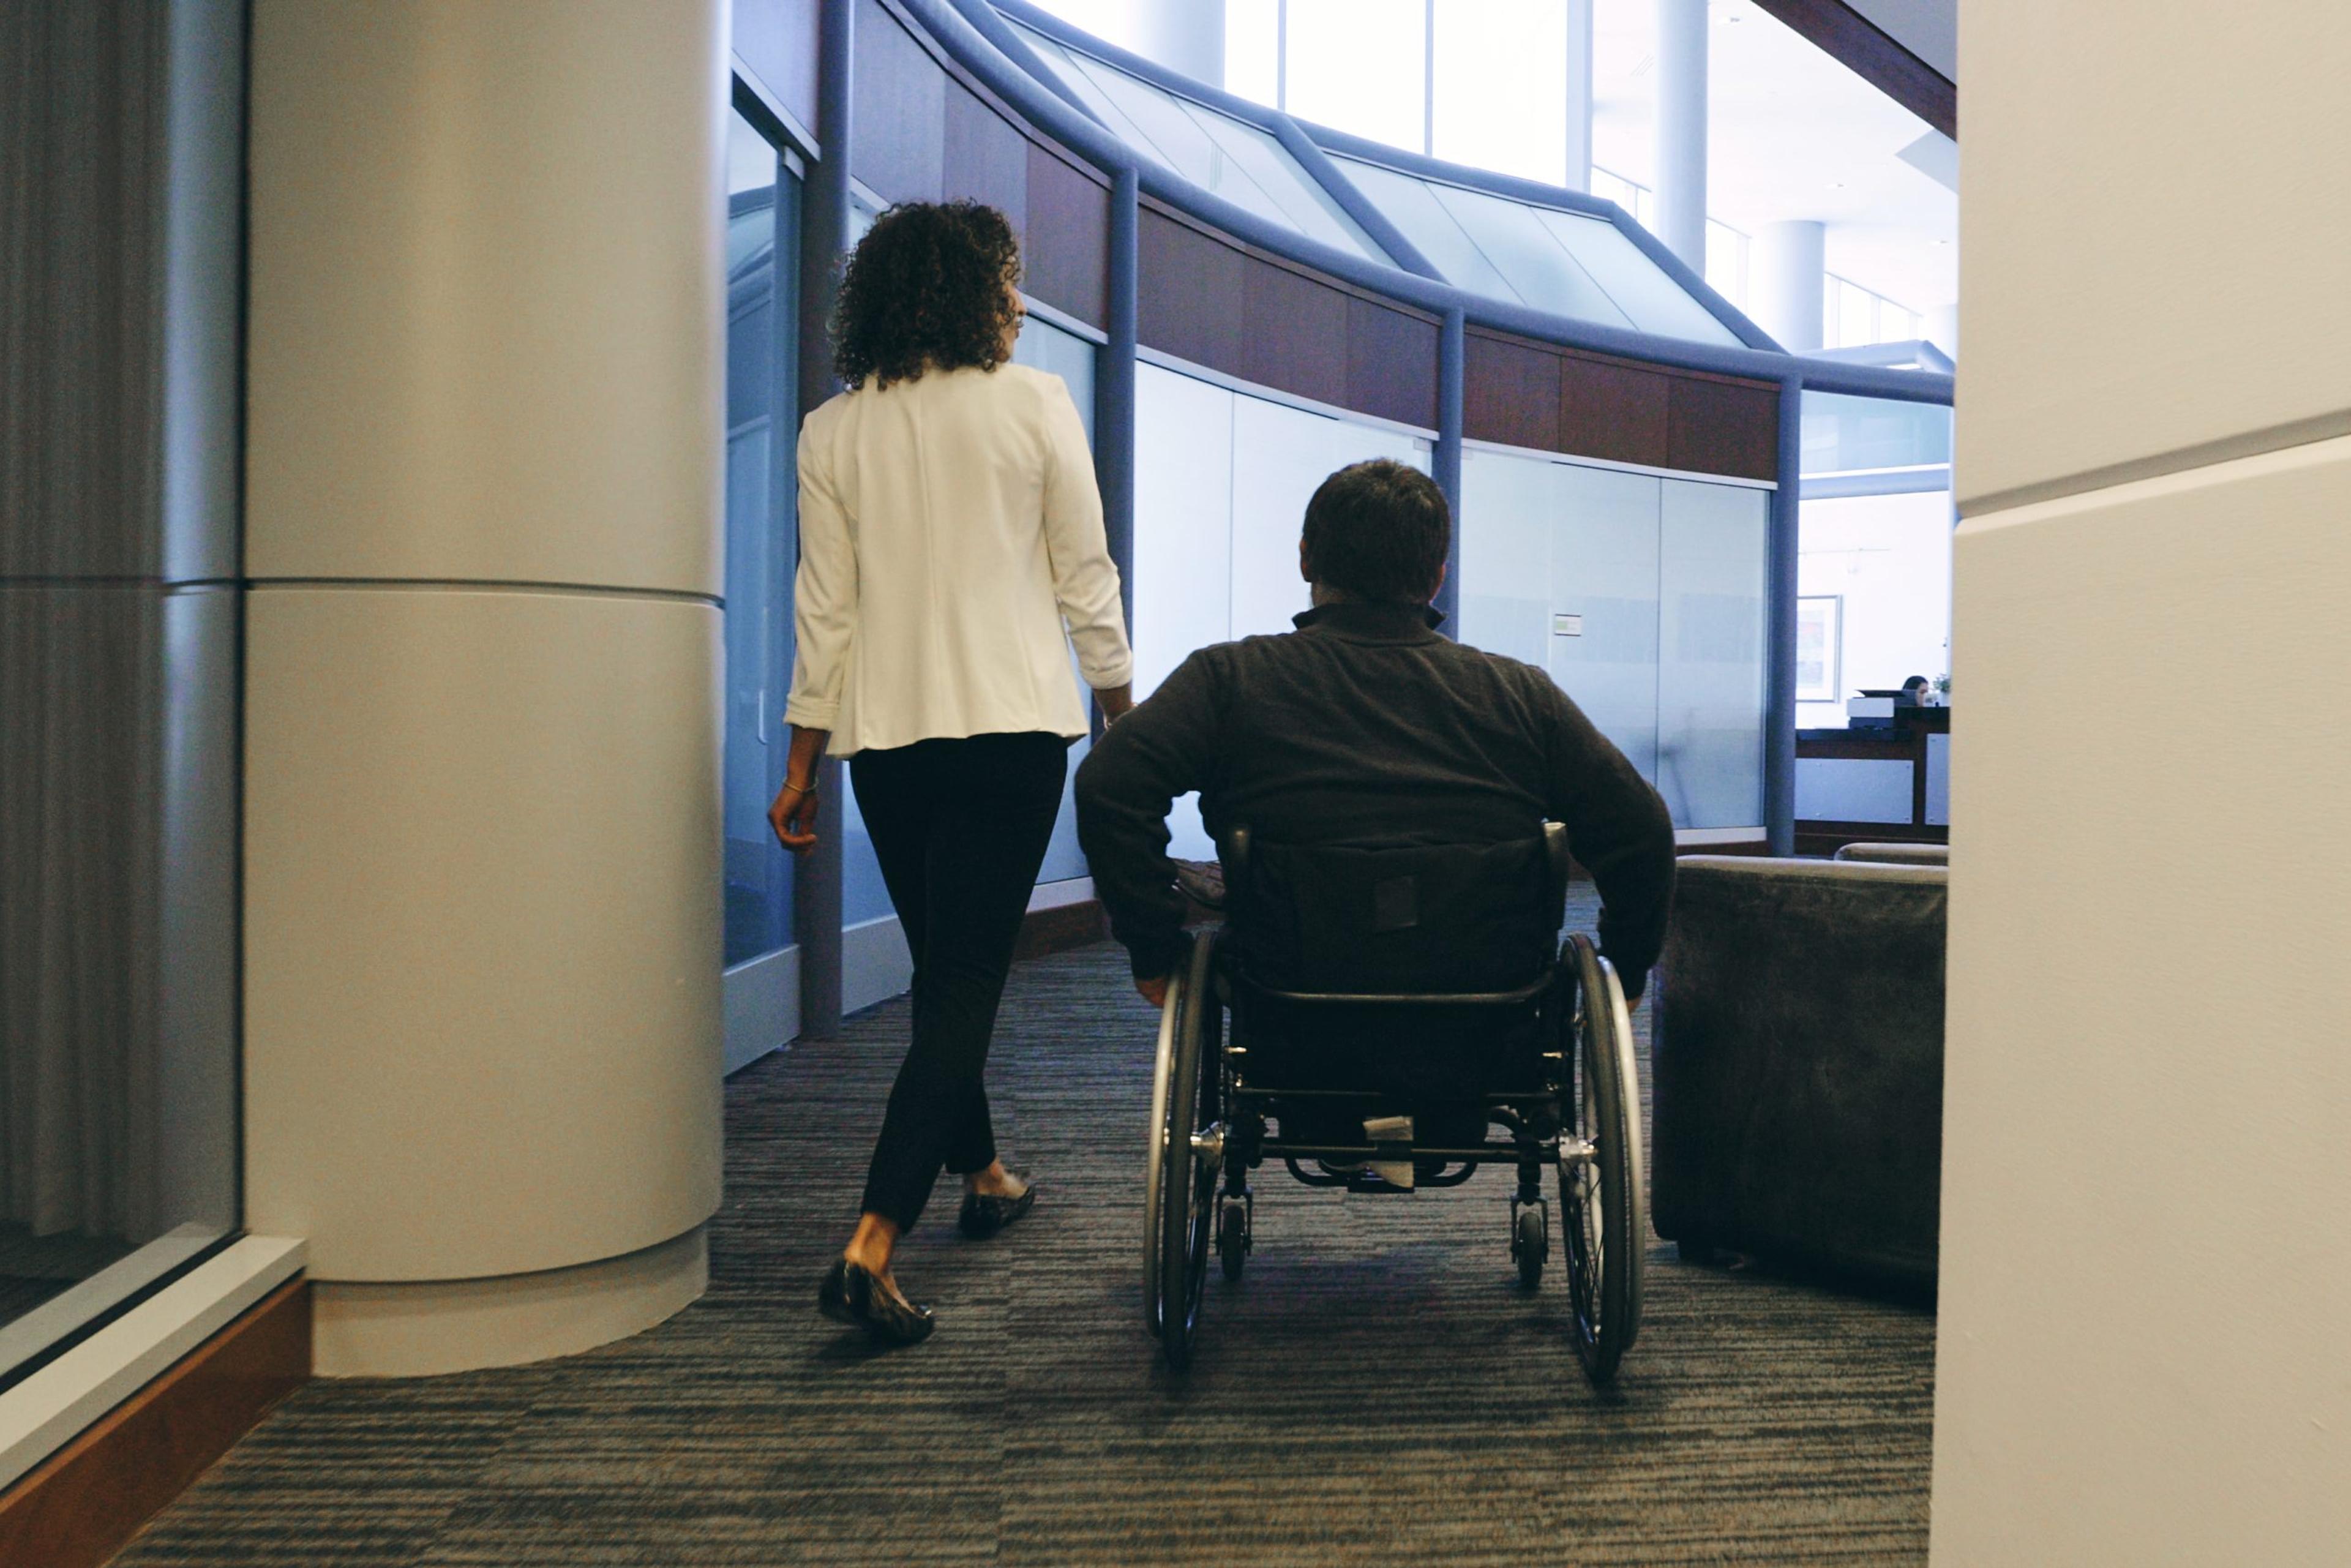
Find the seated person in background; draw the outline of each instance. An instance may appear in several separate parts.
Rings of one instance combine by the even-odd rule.
[[[1300,555],[1314,607],[1296,618],[1297,631],[1199,649],[1098,741],[1076,775],[1080,839],[1114,935],[1128,948],[1138,991],[1156,1006],[1188,946],[1166,819],[1175,798],[1196,789],[1212,836],[1244,825],[1263,843],[1382,849],[1442,845],[1496,846],[1539,838],[1544,821],[1560,821],[1603,897],[1600,942],[1633,1002],[1662,947],[1674,868],[1673,826],[1661,798],[1542,670],[1440,637],[1430,603],[1443,580],[1450,532],[1447,505],[1433,480],[1415,468],[1384,459],[1351,465],[1326,478],[1307,507]]]
[[[1915,707],[1927,706],[1930,684],[1924,675],[1913,675],[1906,680],[1894,700],[1896,707]]]

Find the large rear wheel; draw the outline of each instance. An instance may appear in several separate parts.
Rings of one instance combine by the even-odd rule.
[[[1221,1007],[1214,992],[1213,961],[1217,934],[1209,930],[1196,938],[1188,966],[1172,985],[1163,1019],[1155,1080],[1152,1165],[1146,1182],[1146,1312],[1171,1369],[1188,1365],[1216,1214],[1215,1191],[1222,1160],[1215,1141],[1222,1112]],[[1208,1147],[1196,1146],[1195,1135],[1206,1136]]]
[[[1608,1386],[1638,1333],[1647,1232],[1635,1074],[1629,1014],[1613,968],[1586,936],[1572,936],[1562,958],[1572,971],[1576,998],[1562,1018],[1562,1061],[1573,1062],[1573,1092],[1563,1107],[1560,1170],[1569,1287],[1577,1353],[1593,1385]]]

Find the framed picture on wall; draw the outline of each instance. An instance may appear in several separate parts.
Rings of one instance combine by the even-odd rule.
[[[1796,700],[1800,702],[1838,702],[1841,685],[1842,595],[1800,596],[1797,604],[1796,651]]]

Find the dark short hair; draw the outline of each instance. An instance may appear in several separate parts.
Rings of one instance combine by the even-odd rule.
[[[1388,459],[1374,459],[1343,467],[1322,481],[1307,506],[1303,529],[1304,566],[1313,581],[1372,601],[1425,605],[1433,594],[1447,557],[1450,537],[1449,507],[1435,481],[1416,468]]]
[[[873,376],[882,385],[919,377],[925,369],[971,366],[992,371],[1004,360],[1003,339],[1016,314],[1006,287],[1019,277],[1019,243],[1004,214],[982,204],[959,202],[897,204],[882,214],[848,259],[833,316],[834,369],[852,387]]]

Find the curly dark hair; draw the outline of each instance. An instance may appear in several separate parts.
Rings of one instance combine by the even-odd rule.
[[[981,203],[904,203],[886,209],[849,256],[832,320],[835,371],[852,387],[873,376],[880,385],[918,378],[926,369],[973,366],[991,371],[1005,360],[1004,338],[1017,313],[1006,286],[1018,283],[1020,268],[1019,245],[1004,214]]]
[[[1447,558],[1450,539],[1449,508],[1442,492],[1429,476],[1410,465],[1377,458],[1342,468],[1325,479],[1307,505],[1302,533],[1305,565],[1314,582],[1346,591],[1369,601],[1416,605],[1430,601]]]

